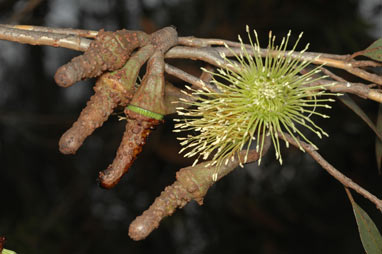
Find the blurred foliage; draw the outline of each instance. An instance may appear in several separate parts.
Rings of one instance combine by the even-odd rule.
[[[360,237],[364,248],[367,254],[382,253],[382,237],[379,231],[376,226],[372,220],[364,210],[354,201],[350,191],[346,190],[347,194],[352,205],[355,216],[360,234]]]
[[[162,189],[174,181],[176,170],[191,163],[176,154],[179,148],[172,132],[172,122],[170,118],[150,136],[146,147],[127,175],[114,190],[100,190],[95,180],[99,172],[112,161],[123,131],[124,123],[118,121],[116,115],[90,137],[75,156],[65,156],[59,153],[57,143],[61,134],[69,128],[92,93],[92,82],[81,82],[68,89],[58,88],[53,81],[54,70],[79,52],[56,48],[27,46],[0,41],[0,189],[2,193],[0,219],[0,233],[8,237],[6,248],[22,253],[152,253],[156,252],[177,253],[315,253],[362,253],[362,248],[352,210],[341,185],[333,179],[309,157],[294,149],[282,151],[286,158],[282,168],[273,158],[272,152],[264,160],[260,168],[256,165],[249,165],[232,173],[210,190],[202,207],[192,204],[163,221],[159,229],[144,241],[134,242],[127,237],[129,223],[149,206]],[[270,29],[277,35],[285,35],[290,28],[298,35],[301,30],[305,32],[301,46],[310,41],[312,51],[341,54],[354,52],[367,47],[374,39],[369,32],[373,24],[359,13],[359,1],[353,0],[236,1],[168,0],[93,0],[46,0],[19,18],[18,23],[48,26],[114,30],[122,28],[144,30],[148,33],[167,25],[175,25],[180,35],[191,35],[203,37],[215,37],[236,40],[238,32],[244,36],[246,24],[256,29],[265,42]],[[337,103],[331,111],[331,120],[318,120],[332,138],[320,140],[310,137],[320,147],[320,151],[329,162],[373,193],[382,193],[381,177],[377,175],[374,147],[375,136],[365,123],[343,105]],[[6,23],[29,2],[4,0],[0,2],[0,23]],[[382,218],[373,205],[357,197],[357,203],[367,211],[377,225],[382,225]],[[375,103],[354,98],[372,120],[376,119],[378,107]],[[197,65],[187,61],[182,68],[191,72],[197,71]]]

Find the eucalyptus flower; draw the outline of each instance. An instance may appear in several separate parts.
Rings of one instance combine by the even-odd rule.
[[[313,132],[320,138],[329,135],[310,118],[315,115],[325,118],[330,117],[316,111],[320,108],[332,108],[325,103],[335,101],[330,98],[322,98],[323,95],[339,95],[326,92],[326,87],[321,85],[311,85],[326,76],[317,75],[320,71],[319,66],[310,71],[304,71],[312,62],[303,59],[303,54],[308,48],[309,44],[300,52],[295,51],[302,34],[298,38],[291,50],[287,51],[288,42],[291,34],[290,30],[279,46],[275,46],[275,37],[269,32],[269,43],[265,51],[261,49],[256,31],[254,29],[255,41],[250,36],[248,25],[247,30],[250,45],[245,45],[239,35],[240,53],[225,45],[233,57],[233,60],[221,53],[224,63],[216,72],[210,72],[213,78],[212,82],[218,88],[214,91],[204,87],[200,89],[194,89],[187,86],[187,93],[191,99],[181,100],[187,107],[179,107],[177,112],[180,117],[173,120],[176,122],[174,132],[188,131],[187,137],[178,137],[183,147],[180,152],[187,151],[185,157],[197,156],[193,166],[201,159],[212,159],[210,165],[217,165],[217,168],[231,160],[243,149],[248,149],[246,154],[255,140],[256,150],[262,156],[265,137],[270,135],[275,151],[276,159],[282,164],[279,137],[284,132],[289,133],[299,145],[299,138],[316,147],[298,128],[303,127]],[[241,166],[248,160],[246,155],[243,161],[239,162]],[[286,141],[286,147],[290,146]],[[299,148],[304,151],[300,144]]]

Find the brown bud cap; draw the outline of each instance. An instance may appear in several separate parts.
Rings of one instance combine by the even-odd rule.
[[[149,60],[147,64],[147,69],[146,73],[143,78],[140,86],[131,101],[130,104],[156,113],[164,115],[166,111],[164,103],[164,88],[165,84],[164,77],[164,62],[163,55],[157,50]]]

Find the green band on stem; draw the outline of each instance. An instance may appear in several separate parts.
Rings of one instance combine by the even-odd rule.
[[[164,116],[158,113],[153,112],[149,110],[144,109],[137,106],[132,105],[128,105],[127,108],[128,109],[134,112],[138,113],[147,117],[149,117],[158,120],[162,120]]]

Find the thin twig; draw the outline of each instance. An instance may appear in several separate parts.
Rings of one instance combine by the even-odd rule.
[[[81,51],[85,51],[89,47],[91,40],[71,35],[56,34],[47,32],[39,32],[17,29],[5,27],[0,26],[0,40],[6,40],[21,43],[33,45],[44,45],[56,47],[61,47],[68,48],[74,50]]]
[[[93,39],[98,35],[98,31],[90,30],[77,29],[67,28],[63,28],[45,27],[41,26],[23,25],[0,24],[0,27],[4,27],[23,30],[29,31],[40,32],[44,32],[53,34],[70,35],[71,35],[88,38],[93,38]]]
[[[302,60],[309,61],[315,64],[319,65],[323,65],[337,68],[342,69],[354,75],[382,86],[382,77],[372,73],[366,71],[360,68],[354,66],[355,61],[346,61],[339,59],[331,58],[329,53],[324,56],[322,55],[317,55],[317,53],[306,52],[302,54],[299,52],[294,52],[290,54],[290,52],[286,50],[285,54],[289,54],[293,58],[298,58]],[[241,53],[241,48],[231,48],[229,49],[225,47],[217,47],[216,50],[219,54],[223,53],[227,56],[233,56],[233,52],[238,55]],[[264,57],[269,51],[265,49],[260,49],[260,54]],[[276,51],[270,51],[269,54],[280,54]],[[364,68],[366,63],[370,63],[371,61],[362,62]],[[255,54],[254,52],[248,51],[249,54]]]
[[[369,88],[372,86],[366,86],[365,84],[361,83],[355,83],[349,82],[325,68],[321,67],[321,71],[325,74],[334,79],[338,81],[339,82],[334,82],[332,86],[327,87],[330,91],[334,92],[349,93],[354,94],[364,99],[370,99],[380,103],[382,103],[382,94],[381,90],[377,89],[373,89]],[[318,82],[324,83],[329,82],[331,81],[322,80]]]
[[[212,91],[216,89],[208,83],[205,82],[199,78],[196,77],[176,67],[169,64],[165,64],[165,72],[186,82],[197,88],[201,89],[204,87],[206,87]]]
[[[0,25],[0,39],[36,45],[45,45],[69,48],[74,50],[85,51],[90,44],[91,40],[82,37],[92,37],[99,33],[97,31],[73,29],[61,29],[32,26],[22,26]],[[225,48],[194,48],[177,46],[169,50],[164,57],[169,58],[188,58],[205,61],[215,66],[221,66],[225,64],[223,60],[217,52],[224,52],[225,54],[232,55],[232,52]],[[363,98],[367,98],[382,103],[382,94],[377,90],[365,87],[360,83],[338,82],[328,88],[332,91],[339,92],[346,92],[355,94]],[[183,71],[173,66],[166,64],[165,69],[167,73],[198,87],[205,85],[210,88],[214,88],[194,76]],[[317,56],[308,53],[304,53],[311,59]],[[319,83],[328,83],[323,80]],[[233,48],[234,52],[238,49]]]
[[[350,67],[373,67],[382,66],[382,64],[372,61],[358,61],[350,60],[350,54],[342,55],[322,53],[310,52],[305,52],[302,57],[303,60],[307,60],[311,61],[318,57],[316,64],[322,64],[326,62],[333,65],[335,67],[344,69]],[[235,48],[234,51],[241,51],[241,43],[220,39],[202,38],[198,38],[191,36],[187,37],[179,37],[178,43],[181,45],[193,47],[221,46],[225,46],[226,45],[232,48]],[[247,44],[243,45],[248,49],[250,54],[252,46]],[[265,55],[267,53],[267,49],[260,49],[262,55]],[[296,51],[291,57],[298,57],[298,53]],[[341,63],[343,63],[350,64],[348,67]],[[228,56],[231,52],[226,52]],[[289,50],[285,53],[289,54]]]
[[[367,60],[359,60],[357,61],[353,60],[352,62],[352,66],[355,67],[378,67],[382,66],[382,61],[381,63],[373,61]]]
[[[171,59],[181,58],[185,58],[195,60],[201,60],[215,66],[220,67],[224,67],[225,63],[225,61],[220,57],[219,52],[215,50],[216,49],[211,47],[205,48],[194,48],[181,46],[177,46],[172,48],[166,53],[165,57]]]
[[[352,189],[376,205],[377,209],[382,212],[382,200],[379,199],[374,195],[360,186],[351,179],[346,176],[339,171],[335,168],[328,162],[315,150],[313,146],[302,141],[299,141],[304,150],[311,155],[314,160],[319,164],[332,176],[342,184],[346,187]],[[282,136],[280,133],[279,137],[283,139],[293,145],[299,148],[299,144],[288,134],[284,133]],[[284,138],[285,135],[285,140]]]
[[[1,24],[0,26],[19,29],[24,30],[40,32],[48,32],[56,34],[75,35],[82,37],[91,38],[95,38],[99,31],[91,30],[87,30],[67,28],[54,28],[38,26],[24,25],[17,25]],[[185,37],[178,37],[178,44],[191,47],[199,47],[218,46],[222,46],[227,45],[231,47],[236,47],[240,48],[241,44],[238,42],[221,39],[213,38],[199,38],[192,36],[187,36]],[[342,60],[348,59],[350,55],[343,55],[320,53],[311,52],[307,52],[303,55],[313,58],[320,56],[327,58]],[[359,66],[375,66],[376,63],[372,61],[356,61],[359,62],[366,62],[361,64]],[[252,46],[245,44],[246,47],[250,48]]]
[[[348,81],[343,78],[337,75],[330,71],[326,68],[322,67],[320,67],[320,69],[322,72],[335,80],[342,82],[346,82]]]
[[[380,89],[373,89],[366,85],[362,83],[358,83],[343,81],[334,81],[328,80],[322,79],[324,80],[319,80],[306,85],[309,86],[317,86],[324,85],[326,89],[332,92],[337,93],[348,93],[356,95],[364,99],[369,99],[375,101],[379,103],[382,103],[382,93]]]
[[[218,54],[223,53],[228,56],[232,56],[232,52],[239,55],[241,50],[240,43],[217,39],[204,39],[192,37],[179,37],[177,43],[200,48],[180,47],[175,47],[167,51],[166,58],[188,58],[202,60],[216,66],[221,67],[226,64]],[[7,29],[3,25],[0,29],[0,39],[2,39],[35,45],[47,45],[59,47],[64,47],[76,50],[85,51],[90,42],[81,40],[87,40],[78,36],[70,35],[74,38],[68,38],[61,35],[69,33],[71,30],[62,29],[51,32],[40,32],[41,28],[36,27],[31,30],[28,27],[23,30],[21,26],[11,31],[5,31],[6,37],[1,29]],[[373,61],[362,61],[359,63],[349,58],[349,55],[345,55],[323,54],[311,52],[304,52],[301,56],[299,52],[292,52],[291,57],[309,61],[315,64],[324,65],[342,69],[354,75],[379,85],[382,85],[382,77],[357,67],[376,66],[381,66]],[[226,44],[232,48],[220,47],[206,47],[213,45],[223,45]],[[267,54],[268,49],[260,49],[260,53],[263,55]],[[96,36],[96,31],[90,31],[89,34]],[[255,54],[250,49],[249,54]],[[246,44],[245,47],[252,47]],[[79,35],[84,32],[78,32]],[[29,38],[26,41],[25,37]],[[290,53],[287,50],[286,54]]]
[[[186,37],[179,37],[178,42],[181,45],[193,47],[197,47],[218,46],[222,46],[226,45],[230,47],[234,47],[239,48],[241,47],[241,43],[227,40],[212,38],[198,38],[193,36],[190,36]],[[346,55],[328,54],[324,53],[306,52],[304,55],[314,58],[320,56],[333,59],[344,60],[348,59],[350,55]],[[250,50],[252,46],[247,44],[243,44]]]

